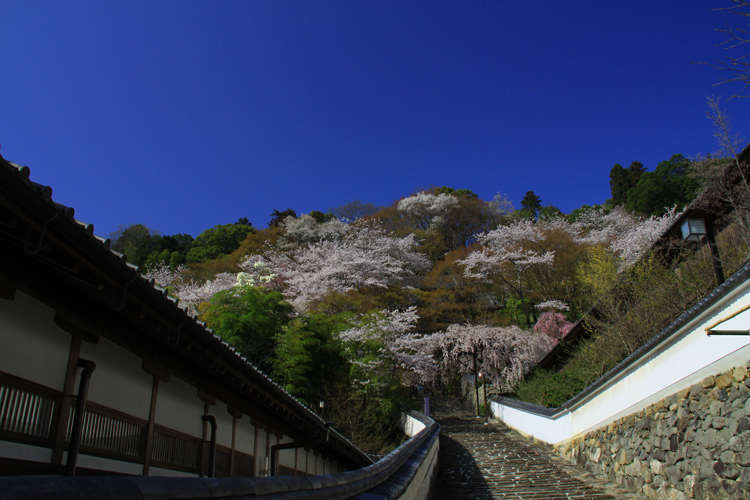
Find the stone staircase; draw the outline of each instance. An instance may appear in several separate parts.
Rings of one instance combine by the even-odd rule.
[[[583,470],[567,463],[498,423],[485,423],[484,418],[477,418],[458,400],[446,398],[433,398],[431,403],[433,410],[431,415],[443,425],[440,441],[440,471],[435,498],[444,499],[588,499],[595,500],[645,498],[637,494],[629,493],[597,478]]]

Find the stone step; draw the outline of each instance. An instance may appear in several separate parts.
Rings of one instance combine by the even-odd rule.
[[[626,492],[568,464],[564,464],[560,458],[551,456],[546,450],[524,439],[498,423],[485,423],[484,419],[472,416],[463,405],[447,398],[432,398],[433,415],[442,425],[440,444],[440,469],[437,487],[437,499],[529,499],[540,500],[573,499],[610,500],[645,498],[640,495]]]

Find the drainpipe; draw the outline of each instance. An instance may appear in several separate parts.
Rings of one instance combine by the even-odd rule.
[[[211,415],[202,415],[202,421],[210,423],[211,429],[211,433],[209,451],[209,455],[208,472],[207,477],[211,478],[215,476],[215,466],[216,446],[217,436],[216,438],[217,429],[217,425],[215,417]]]
[[[275,477],[277,472],[278,452],[281,450],[311,447],[317,444],[319,444],[312,441],[299,441],[291,443],[281,444],[271,446],[270,451],[271,464],[270,467],[270,476]],[[330,438],[330,430],[333,424],[330,420],[325,422],[326,428],[326,439],[321,443],[325,445],[328,443]]]
[[[77,458],[79,451],[82,434],[82,429],[88,390],[92,372],[96,369],[96,364],[92,361],[78,358],[77,367],[83,368],[79,384],[79,388],[76,400],[76,405],[74,418],[64,475],[67,476],[75,476]]]

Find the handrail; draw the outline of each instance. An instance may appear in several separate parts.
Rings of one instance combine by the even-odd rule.
[[[228,499],[252,496],[259,499],[271,500],[318,499],[334,500],[351,498],[378,487],[378,496],[396,499],[405,490],[419,466],[439,435],[440,425],[428,417],[420,416],[426,427],[395,450],[370,466],[355,470],[335,474],[301,477],[294,476],[235,478],[193,478],[117,476],[83,477],[43,476],[0,477],[0,500],[11,499],[17,500],[43,498],[52,492],[71,500],[92,500],[110,497],[113,491],[118,491],[117,500],[170,499],[178,491],[182,500],[213,498],[218,497]]]

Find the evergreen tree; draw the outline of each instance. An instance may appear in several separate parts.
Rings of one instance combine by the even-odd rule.
[[[541,198],[532,191],[527,191],[524,197],[521,202],[522,209],[521,210],[525,217],[536,219],[540,210],[542,206],[541,202]]]

